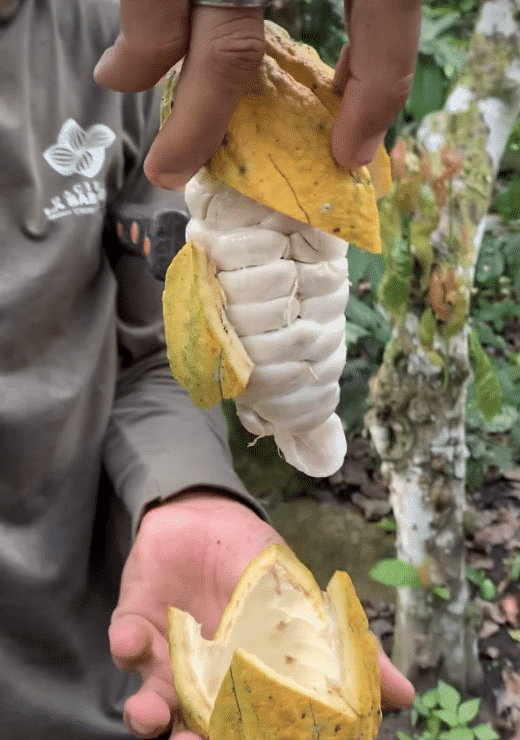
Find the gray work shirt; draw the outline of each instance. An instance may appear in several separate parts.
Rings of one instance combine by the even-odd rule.
[[[110,663],[106,628],[116,599],[119,571],[117,530],[123,528],[121,510],[108,528],[115,494],[135,528],[145,505],[192,486],[217,486],[250,501],[231,466],[224,422],[219,409],[204,413],[195,408],[170,376],[164,351],[160,306],[161,284],[149,274],[137,237],[122,238],[118,213],[128,204],[155,206],[166,197],[150,188],[142,173],[142,162],[158,126],[158,90],[129,96],[99,89],[91,73],[103,50],[113,42],[118,28],[119,6],[109,0],[24,0],[6,6],[0,23],[0,740],[112,740],[129,737],[122,723],[123,700],[137,687],[135,677],[119,673]]]

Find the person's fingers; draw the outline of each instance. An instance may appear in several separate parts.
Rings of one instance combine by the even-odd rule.
[[[156,737],[167,731],[172,726],[172,716],[175,712],[174,703],[176,701],[172,685],[164,682],[155,677],[150,677],[138,692],[126,700],[124,710],[124,721],[129,731],[138,737],[149,738]]]
[[[199,736],[192,732],[188,731],[179,731],[174,728],[174,730],[171,736],[171,739],[180,740],[201,740]]]
[[[138,692],[126,700],[124,712],[124,720],[130,731],[138,737],[155,737],[166,731],[171,725],[173,716],[177,709],[177,700],[170,672],[167,640],[148,622],[138,615],[124,614],[114,618],[109,629],[110,648],[114,662],[120,670],[138,671],[144,683]]]
[[[113,46],[107,49],[97,64],[94,75],[97,82],[102,86],[121,91],[140,91],[152,87],[186,52],[188,47],[190,16],[190,0],[173,0],[158,2],[147,0],[121,0],[121,32]]]
[[[249,81],[260,65],[265,47],[262,11],[254,8],[223,8],[196,6],[192,10],[190,44],[177,87],[174,107],[168,120],[155,139],[145,163],[145,173],[154,185],[171,189],[181,188],[212,155],[224,138],[230,118]]]
[[[109,642],[113,661],[120,670],[136,670],[136,665],[150,659],[153,638],[151,632],[153,627],[142,618],[129,615],[115,618],[109,628]]]
[[[380,646],[378,647],[378,659],[381,672],[381,700],[383,709],[397,709],[409,706],[413,703],[415,692],[413,685],[393,664]]]
[[[332,150],[337,161],[342,165],[355,166],[369,163],[373,158],[388,128],[404,104],[411,88],[418,47],[421,21],[421,0],[345,0],[345,8],[350,45],[342,51],[336,70],[335,87],[343,93],[342,103],[332,131]]]

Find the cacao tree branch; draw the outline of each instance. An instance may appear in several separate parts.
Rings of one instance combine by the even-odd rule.
[[[464,542],[465,482],[466,465],[465,412],[470,365],[468,350],[468,311],[474,271],[496,175],[509,134],[520,109],[520,0],[484,0],[465,62],[443,110],[425,117],[415,138],[399,139],[392,153],[395,187],[380,207],[388,270],[381,284],[381,301],[393,319],[393,334],[380,369],[372,380],[370,392],[371,410],[365,418],[388,481],[397,525],[397,557],[418,567],[426,587],[422,589],[399,588],[393,661],[410,677],[422,669],[439,665],[444,676],[463,689],[479,681],[479,668],[475,639],[469,617],[469,593],[465,577]],[[439,587],[450,596],[448,601],[438,597]]]

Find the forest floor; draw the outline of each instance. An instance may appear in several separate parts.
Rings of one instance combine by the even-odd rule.
[[[489,477],[481,488],[468,494],[467,561],[477,582],[471,585],[477,623],[479,656],[483,670],[483,683],[478,693],[482,700],[478,721],[490,724],[506,740],[520,740],[520,579],[511,569],[520,552],[520,467],[506,474]],[[350,470],[342,470],[342,481],[332,482],[331,491],[337,500],[356,508],[372,521],[385,511],[385,499],[388,495],[382,482],[365,470],[362,464],[362,440],[359,455],[353,454],[356,445],[351,445]],[[387,654],[391,655],[394,623],[394,606],[389,603],[364,601],[364,605],[372,630],[379,638]],[[379,740],[393,740],[398,729],[418,738],[421,733],[410,726],[410,711],[403,711],[385,714]],[[438,678],[437,671],[426,671],[415,683],[417,694],[437,685]]]

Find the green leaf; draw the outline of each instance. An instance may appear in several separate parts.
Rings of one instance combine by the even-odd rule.
[[[487,601],[492,601],[496,599],[497,595],[497,588],[494,582],[490,578],[486,577],[483,581],[480,586],[480,593],[483,599]]]
[[[514,559],[511,565],[511,579],[516,580],[520,579],[520,554],[517,554]]]
[[[429,53],[434,43],[438,38],[456,25],[460,17],[458,13],[451,13],[436,19],[432,18],[425,8],[422,19],[420,38],[420,50],[425,53]]]
[[[484,417],[488,421],[498,414],[502,407],[503,398],[502,393],[502,388],[491,362],[481,345],[475,331],[470,330],[469,335],[469,350],[471,358],[473,362],[474,376],[474,380],[473,389],[476,402]]]
[[[495,583],[489,578],[484,570],[476,570],[470,566],[466,566],[466,578],[472,583],[477,586],[483,599],[489,601],[493,601],[497,595],[497,589]]]
[[[376,522],[374,526],[378,529],[382,531],[391,533],[395,532],[397,527],[395,519],[388,517],[383,517]]]
[[[486,420],[489,421],[501,410],[503,398],[501,385],[495,373],[490,366],[490,372],[480,379],[474,386],[475,399]]]
[[[375,292],[385,270],[385,264],[381,255],[375,255],[358,248],[353,244],[349,244],[348,255],[349,277],[354,286],[361,280],[366,280],[370,283],[371,289]]]
[[[468,727],[452,727],[446,734],[448,740],[473,740],[474,734],[473,729]]]
[[[505,260],[500,248],[497,240],[487,241],[481,250],[478,260],[475,273],[475,280],[479,283],[484,283],[497,278],[503,275],[505,270]]]
[[[445,601],[449,601],[451,597],[451,594],[449,590],[446,586],[435,585],[430,587],[431,591],[440,598]]]
[[[391,270],[404,279],[408,279],[412,275],[413,263],[411,252],[410,244],[408,240],[399,235],[395,238],[390,251]]]
[[[399,730],[397,730],[396,732],[396,736],[400,739],[398,740],[413,740],[415,739],[411,736]]]
[[[517,461],[514,452],[509,445],[502,445],[489,442],[486,451],[486,460],[488,464],[496,467],[503,472],[513,467]]]
[[[447,76],[452,76],[454,72],[460,70],[464,62],[467,53],[462,49],[456,46],[450,38],[446,38],[438,41],[435,45],[433,51],[433,56],[436,62],[443,70]]]
[[[481,702],[481,698],[473,698],[461,703],[458,709],[458,719],[460,724],[466,724],[475,718],[478,713],[480,706]]]
[[[346,321],[345,327],[346,337],[346,344],[353,344],[363,337],[367,336],[370,332],[365,328],[360,326],[350,321]]]
[[[461,700],[460,694],[456,688],[439,679],[437,687],[439,703],[442,708],[455,711]]]
[[[441,726],[441,719],[436,716],[434,712],[433,712],[428,715],[426,722],[427,726],[427,730],[431,735],[431,737],[435,739],[438,738]]]
[[[400,316],[406,308],[409,290],[407,281],[398,275],[393,273],[386,273],[383,279],[378,292],[380,301],[383,306],[395,316]]]
[[[499,413],[490,420],[486,422],[485,427],[486,431],[493,434],[502,434],[511,430],[511,429],[517,421],[520,415],[517,409],[509,405],[504,405]]]
[[[497,740],[500,736],[499,734],[491,725],[482,723],[473,727],[473,731],[478,740]]]
[[[476,332],[471,328],[468,334],[468,346],[471,358],[473,362],[473,368],[476,382],[488,374],[490,367],[490,360],[479,341]]]
[[[429,361],[434,367],[441,368],[444,366],[444,359],[438,352],[433,350],[434,351],[426,351],[426,355]]]
[[[386,585],[397,587],[421,587],[422,583],[419,572],[415,566],[404,562],[394,558],[380,560],[369,572],[370,577],[377,581]]]
[[[438,705],[438,694],[437,687],[429,690],[422,695],[421,699],[424,705],[427,709],[431,709]]]
[[[484,466],[482,460],[477,460],[470,457],[466,463],[466,484],[469,490],[476,490],[482,486],[484,479]]]
[[[465,50],[455,44],[452,33],[454,28],[460,23],[461,16],[459,12],[449,12],[442,15],[432,14],[429,8],[424,6],[420,38],[420,53],[433,56],[438,65],[442,68],[453,67],[453,71],[460,69],[465,58]]]
[[[411,92],[406,105],[406,109],[419,123],[427,114],[442,109],[448,86],[448,80],[441,68],[437,65],[432,56],[419,53]]]
[[[451,727],[456,727],[459,723],[457,713],[452,709],[436,709],[434,711],[436,716],[443,721],[443,722]]]
[[[491,325],[479,321],[475,326],[481,345],[486,345],[494,347],[498,349],[507,349],[507,342],[502,335],[495,333]]]
[[[386,345],[391,337],[391,328],[389,322],[377,311],[353,295],[351,295],[348,302],[345,313],[347,319],[354,323],[367,329],[377,339]]]
[[[434,339],[436,330],[436,320],[432,310],[429,306],[423,312],[419,320],[418,335],[422,347],[426,350],[433,350]]]
[[[494,205],[499,214],[507,221],[519,219],[520,217],[520,180],[511,180],[506,189],[495,198]]]
[[[430,707],[425,703],[424,698],[426,695],[421,696],[417,694],[414,699],[413,706],[417,713],[424,717],[428,716],[429,709],[436,705],[437,701]]]
[[[510,629],[509,628],[508,633],[513,640],[520,643],[520,629]]]
[[[468,580],[479,588],[486,577],[486,572],[483,570],[478,570],[472,567],[473,566],[466,565],[466,576]]]

